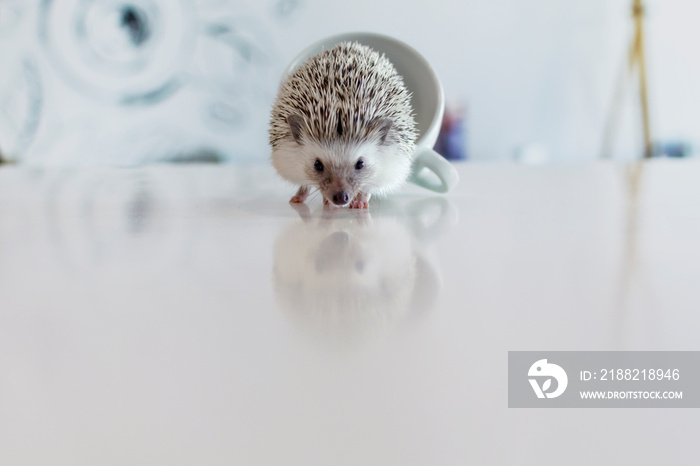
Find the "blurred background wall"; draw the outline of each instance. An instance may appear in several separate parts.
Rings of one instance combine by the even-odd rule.
[[[631,0],[461,0],[457,1],[367,0],[341,1],[315,0],[0,0],[0,150],[5,158],[35,165],[100,164],[132,165],[162,161],[206,161],[267,162],[267,114],[284,66],[309,43],[336,33],[355,30],[379,32],[408,42],[431,62],[443,82],[449,108],[459,126],[464,152],[471,160],[538,162],[583,161],[601,157],[603,134],[618,79],[624,69],[632,33]],[[658,147],[682,147],[685,156],[700,144],[700,64],[695,47],[700,41],[700,4],[692,0],[648,0],[646,31],[652,131]],[[611,155],[617,160],[638,158],[643,152],[636,83],[631,78],[623,88],[619,121]]]

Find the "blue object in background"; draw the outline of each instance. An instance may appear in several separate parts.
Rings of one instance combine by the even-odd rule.
[[[463,104],[454,108],[446,107],[439,136],[435,146],[435,150],[444,157],[449,160],[464,160],[468,159],[467,144],[466,115],[466,108]]]
[[[654,155],[658,157],[681,158],[686,158],[692,155],[693,151],[690,143],[681,141],[668,141],[657,143],[655,146]]]

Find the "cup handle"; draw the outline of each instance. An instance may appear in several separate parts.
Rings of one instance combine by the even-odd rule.
[[[418,152],[413,161],[412,172],[408,180],[417,185],[439,193],[446,193],[456,186],[459,180],[458,174],[454,166],[439,154],[430,148],[421,148]],[[427,172],[432,172],[438,179],[432,176]]]

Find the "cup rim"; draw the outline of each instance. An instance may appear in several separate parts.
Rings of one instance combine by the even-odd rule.
[[[433,110],[430,121],[430,124],[426,131],[421,132],[416,141],[416,148],[421,147],[427,144],[431,147],[435,142],[425,141],[430,134],[436,139],[444,112],[445,104],[444,90],[440,81],[434,70],[427,60],[414,48],[402,41],[393,37],[379,33],[356,31],[342,33],[327,37],[317,41],[308,46],[295,56],[286,69],[283,77],[286,77],[290,74],[308,58],[313,55],[322,51],[326,47],[330,47],[344,41],[356,41],[362,43],[362,39],[367,37],[391,43],[411,53],[415,59],[419,61],[422,66],[427,72],[433,84],[437,90],[437,104]],[[377,50],[379,53],[384,54],[385,52]],[[409,89],[413,94],[415,90]]]

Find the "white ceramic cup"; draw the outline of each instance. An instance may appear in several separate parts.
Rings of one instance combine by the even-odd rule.
[[[412,95],[411,99],[418,130],[412,173],[409,179],[412,183],[437,192],[445,193],[452,189],[458,182],[459,177],[453,165],[432,149],[437,140],[441,126],[444,110],[444,93],[439,79],[426,60],[416,51],[406,44],[391,37],[373,33],[361,33],[357,32],[337,35],[322,40],[308,47],[293,60],[285,72],[287,76],[310,57],[345,41],[355,41],[367,46],[384,55],[391,61],[399,74],[403,77],[404,83]]]

